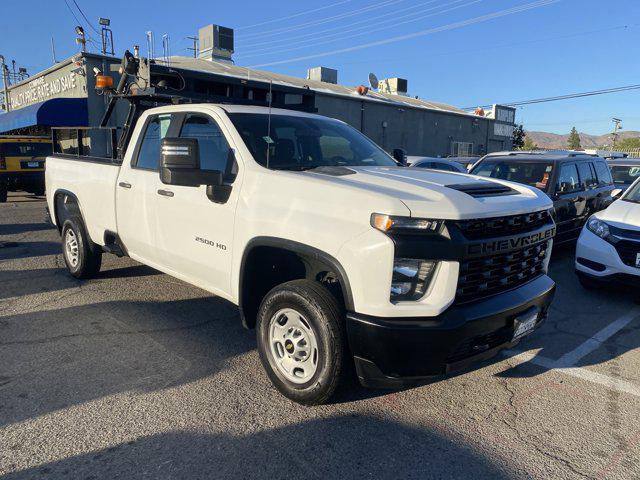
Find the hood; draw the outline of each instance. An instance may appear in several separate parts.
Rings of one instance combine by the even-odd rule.
[[[616,200],[605,210],[597,213],[596,217],[604,221],[620,228],[632,229],[636,229],[640,230],[640,204],[621,200]]]
[[[412,217],[459,220],[457,219],[487,218],[499,216],[513,215],[552,208],[552,202],[548,196],[538,189],[511,182],[459,173],[403,167],[346,167],[351,173],[337,175],[320,171],[305,172],[318,177],[324,177],[329,181],[390,196],[403,202],[410,211]]]

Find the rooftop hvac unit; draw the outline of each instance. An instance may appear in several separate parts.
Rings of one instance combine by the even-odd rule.
[[[328,83],[334,84],[338,84],[338,74],[337,70],[325,67],[315,67],[307,70],[307,79],[312,80]]]
[[[234,50],[234,30],[229,28],[212,24],[201,28],[200,27],[198,36],[199,40],[199,58],[210,60],[230,60]]]
[[[408,81],[405,79],[399,78],[391,78],[380,80],[378,83],[379,91],[383,93],[393,94],[398,95],[406,95],[408,90]]]

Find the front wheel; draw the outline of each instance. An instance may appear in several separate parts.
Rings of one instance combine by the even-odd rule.
[[[91,240],[87,234],[82,221],[76,218],[70,218],[65,221],[63,225],[62,232],[63,256],[67,267],[72,276],[81,279],[90,277],[99,272],[102,258],[102,253],[99,249]]]
[[[284,395],[295,402],[307,405],[315,405],[327,402],[346,375],[347,350],[344,331],[343,310],[335,297],[319,282],[307,280],[294,280],[275,287],[265,296],[259,309],[257,321],[257,343],[262,364],[275,387]]]

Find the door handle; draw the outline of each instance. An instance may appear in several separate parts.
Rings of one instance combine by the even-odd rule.
[[[156,191],[160,195],[168,197],[173,197],[174,195],[174,193],[172,191],[160,189]]]
[[[119,182],[119,186],[125,188],[129,189],[133,186],[129,183],[125,182]]]

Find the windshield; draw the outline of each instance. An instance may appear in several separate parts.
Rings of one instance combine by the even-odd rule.
[[[548,190],[550,180],[553,167],[552,163],[517,161],[495,160],[485,160],[472,169],[471,173],[475,175],[494,178],[516,182],[539,188],[544,191]]]
[[[611,170],[613,178],[614,184],[624,184],[628,185],[634,182],[640,175],[640,166],[621,166],[617,165],[615,166],[611,166]]]
[[[280,115],[271,115],[270,123],[268,114],[229,113],[229,116],[255,159],[258,163],[271,169],[284,170],[302,170],[325,166],[398,166],[391,157],[365,136],[348,125],[330,119]]]
[[[629,202],[640,203],[640,180],[638,180],[627,190],[621,199]]]
[[[8,157],[44,157],[52,154],[52,144],[43,142],[41,143],[32,143],[21,142],[17,143],[0,143],[0,155]]]

